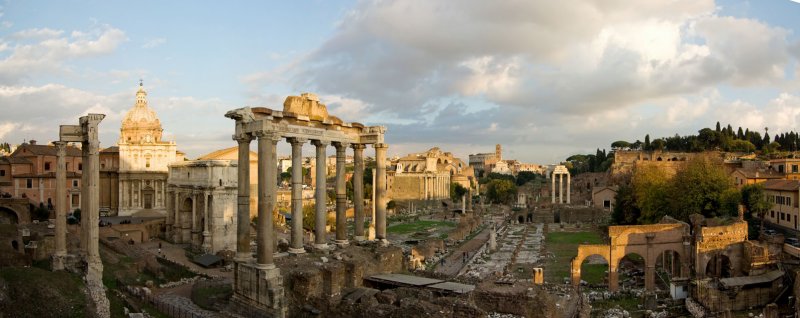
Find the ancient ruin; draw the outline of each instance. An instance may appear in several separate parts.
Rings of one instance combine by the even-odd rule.
[[[561,165],[557,165],[553,170],[551,176],[551,188],[552,190],[551,203],[554,204],[556,203],[556,177],[558,177],[558,203],[561,204],[565,203],[570,205],[571,199],[570,195],[571,191],[571,185],[570,174],[568,170],[565,166]],[[563,177],[566,176],[566,201],[564,201],[564,184]]]
[[[317,167],[325,167],[326,146],[333,145],[336,149],[336,245],[345,247],[349,241],[344,213],[346,208],[344,173],[344,158],[347,148],[352,147],[355,153],[355,173],[359,176],[363,174],[364,165],[362,152],[366,145],[374,145],[376,160],[376,217],[375,224],[376,240],[386,240],[386,153],[387,145],[383,143],[384,126],[369,127],[356,123],[345,123],[338,118],[328,114],[327,109],[314,94],[305,93],[300,96],[290,96],[285,99],[283,112],[261,107],[236,109],[228,112],[225,116],[236,121],[234,138],[239,144],[238,185],[237,253],[235,269],[234,300],[258,308],[262,308],[278,318],[286,315],[282,275],[273,262],[273,211],[276,205],[276,184],[267,180],[276,180],[277,172],[276,144],[285,137],[292,145],[293,173],[291,247],[292,253],[301,253],[305,251],[302,232],[302,207],[300,193],[300,155],[303,144],[309,141],[316,146]],[[256,260],[252,258],[250,250],[249,219],[249,165],[248,158],[250,142],[258,138],[258,215]],[[328,249],[325,229],[326,206],[325,201],[325,173],[323,169],[317,169],[315,230],[314,249]],[[355,211],[354,239],[363,239],[365,235],[363,226],[365,219],[363,200],[358,199],[354,201]],[[363,189],[362,178],[354,178],[354,189]]]

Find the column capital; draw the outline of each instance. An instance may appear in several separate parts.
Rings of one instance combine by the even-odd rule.
[[[330,141],[322,140],[312,140],[311,143],[316,146],[319,147],[326,147],[332,143]]]
[[[350,143],[342,142],[332,142],[332,145],[338,150],[343,148],[344,149],[348,148],[350,145]]]
[[[305,138],[291,137],[286,138],[286,140],[293,146],[297,144],[302,145],[307,142],[307,139]]]
[[[388,144],[384,143],[376,143],[372,145],[374,149],[386,149],[388,148]]]
[[[259,140],[265,140],[273,142],[275,144],[283,138],[278,134],[273,132],[261,131],[257,131],[253,133],[258,139]]]
[[[364,144],[354,143],[349,146],[355,150],[362,150],[366,148],[366,145]]]
[[[249,143],[254,139],[252,135],[248,133],[241,133],[243,134],[234,135],[233,134],[232,139],[237,141],[237,142],[241,144],[245,143]]]

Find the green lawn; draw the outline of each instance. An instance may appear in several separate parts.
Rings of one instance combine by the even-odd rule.
[[[452,222],[420,220],[421,221],[417,221],[393,225],[387,228],[387,233],[398,234],[406,234],[413,233],[426,230],[431,228],[438,227],[446,227],[451,228],[456,226],[456,224]]]
[[[570,278],[570,271],[571,261],[577,254],[577,249],[579,244],[602,244],[603,242],[600,234],[596,232],[551,232],[546,234],[545,241],[546,250],[554,255],[554,258],[547,258],[545,264],[545,281],[553,283],[563,283],[565,277]],[[584,264],[582,267],[582,279],[592,283],[602,283],[608,265],[599,264],[595,265]]]

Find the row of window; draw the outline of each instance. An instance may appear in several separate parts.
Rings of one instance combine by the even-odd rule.
[[[26,178],[26,188],[30,189],[33,188],[33,179],[28,178],[27,180]],[[74,187],[78,187],[78,179],[73,179],[72,182],[72,186]]]
[[[768,195],[768,201],[771,203],[783,205],[791,206],[792,202],[792,198],[791,197],[781,196],[772,195]]]
[[[792,218],[792,215],[788,213],[772,211],[770,213],[771,218],[777,221],[778,225],[782,221],[790,222],[794,222],[793,226],[796,230],[798,225],[798,220],[797,215],[794,215],[794,218]]]

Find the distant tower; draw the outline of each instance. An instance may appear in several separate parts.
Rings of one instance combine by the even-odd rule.
[[[502,153],[501,146],[500,144],[496,144],[496,152],[495,154],[498,161],[502,160]]]

